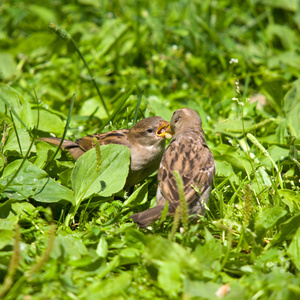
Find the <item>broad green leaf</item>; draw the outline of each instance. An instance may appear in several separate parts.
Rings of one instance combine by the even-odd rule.
[[[1,77],[7,80],[8,79],[13,76],[16,76],[19,72],[19,70],[17,68],[17,66],[13,56],[10,53],[0,52],[0,77]]]
[[[108,250],[108,246],[106,241],[104,237],[102,236],[100,239],[98,244],[97,247],[96,251],[99,256],[105,258],[107,255]]]
[[[243,152],[239,152],[233,147],[228,145],[222,144],[211,149],[212,152],[216,161],[226,161],[226,162],[231,164],[235,172],[241,171],[245,172],[246,169],[248,173],[251,173],[252,169],[251,165]]]
[[[270,229],[271,228],[276,225],[279,220],[287,214],[286,210],[280,207],[273,207],[271,208],[265,209],[258,214],[255,220],[255,228],[258,229],[262,228],[266,230]]]
[[[114,248],[119,249],[124,248],[124,243],[120,238],[115,236],[116,237],[107,237],[106,240],[110,248]]]
[[[225,299],[236,300],[240,300],[247,299],[246,293],[245,283],[239,281],[233,281],[228,278],[228,284],[222,283],[208,282],[194,281],[190,279],[186,279],[184,283],[184,293],[188,295],[192,299],[204,299],[215,300],[224,298]],[[247,278],[247,283],[251,282],[251,279]],[[251,283],[250,284],[252,287]]]
[[[15,222],[12,222],[12,220],[3,219],[2,217],[4,216],[2,214],[0,217],[0,229],[11,230],[13,230],[15,225]],[[2,210],[2,207],[1,208]]]
[[[56,17],[55,13],[51,9],[44,6],[31,4],[28,8],[29,11],[33,13],[35,18],[38,18],[44,22],[45,26],[49,24],[51,22],[56,22]]]
[[[20,155],[20,149],[15,131],[12,131],[9,135],[9,136],[3,148],[3,152],[5,156],[16,156]],[[26,130],[21,128],[17,130],[20,143],[22,152],[22,156],[26,156],[25,155],[31,143],[31,138]],[[31,150],[32,152],[36,152],[35,145],[32,145]]]
[[[133,264],[139,263],[141,258],[141,254],[138,249],[129,247],[126,248],[121,250],[119,255],[120,265],[124,265]]]
[[[21,94],[9,86],[4,84],[0,83],[0,116],[4,117],[6,111],[6,116],[10,116],[8,109],[10,108],[14,119],[14,123],[17,128],[24,128],[29,127],[29,128],[33,127],[32,116],[32,112],[29,103],[25,100]]]
[[[127,288],[128,288],[130,284],[132,279],[130,274],[124,272],[117,276],[100,281],[98,280],[95,282],[91,283],[88,287],[84,289],[82,294],[79,295],[79,299],[85,299],[89,300],[98,299],[122,299],[122,296]]]
[[[77,270],[84,271],[82,272],[83,274],[86,272],[92,272],[99,271],[105,268],[106,268],[106,261],[101,257],[96,258],[92,256],[88,255],[84,255],[79,259],[70,261],[69,264],[71,267],[75,267]]]
[[[147,262],[155,265],[159,268],[163,262],[174,262],[178,264],[180,268],[181,272],[193,274],[194,277],[202,278],[202,266],[194,255],[190,253],[182,246],[176,243],[170,241],[159,236],[149,236],[144,254],[144,255]]]
[[[1,154],[0,152],[0,172],[2,172],[4,168],[6,161],[5,157],[2,152]]]
[[[273,23],[274,24],[269,24],[266,29],[266,35],[270,42],[272,42],[276,37],[280,39],[282,46],[287,50],[292,50],[296,47],[296,43],[297,37],[294,31],[290,28],[284,25],[275,24]]]
[[[182,285],[181,270],[179,264],[175,262],[169,261],[171,262],[164,262],[160,267],[158,270],[158,283],[161,288],[169,295],[175,297],[178,293],[180,290]]]
[[[300,214],[298,214],[294,216],[287,221],[281,224],[279,232],[278,232],[269,245],[274,245],[284,242],[282,241],[287,241],[293,238],[294,235],[296,231],[300,226]]]
[[[283,220],[283,218],[287,213],[287,211],[280,207],[274,207],[263,210],[257,216],[255,220],[255,231],[257,235],[257,239],[260,240],[263,236],[267,230],[268,230]]]
[[[148,200],[148,186],[149,182],[145,182],[145,183],[137,188],[130,196],[125,202],[124,200],[124,206],[131,205],[135,205],[133,206],[145,204],[144,203]]]
[[[283,52],[278,53],[280,54],[274,55],[269,57],[267,63],[267,67],[270,68],[274,69],[275,68],[279,68],[282,66],[298,69],[299,69],[300,65],[300,55],[295,51],[285,51]]]
[[[258,1],[266,5],[271,7],[280,8],[284,10],[295,12],[297,11],[299,5],[297,1],[298,0],[288,0],[290,1],[284,0],[262,0]]]
[[[288,206],[291,213],[299,213],[300,207],[300,194],[295,191],[284,189],[282,190],[280,189],[277,191],[282,201]]]
[[[61,184],[68,187],[72,188],[71,180],[72,176],[73,169],[74,167],[73,162],[66,162],[69,163],[69,168],[59,173],[58,174],[59,179]]]
[[[271,183],[270,177],[267,172],[266,172],[264,167],[259,167],[258,170],[258,172],[256,172],[256,176],[258,183],[258,185],[260,186],[260,190],[262,188],[268,187],[271,187],[272,185],[272,181]]]
[[[128,247],[132,247],[137,249],[139,250],[143,250],[145,247],[146,242],[146,238],[144,234],[137,230],[130,228],[126,230],[125,233],[124,239]]]
[[[47,173],[26,160],[18,174],[6,189],[5,194],[7,197],[19,200],[30,198],[34,198],[36,201],[48,203],[58,202],[61,200],[66,200],[72,203],[74,202],[73,192],[67,188],[61,185],[51,178],[49,177]],[[5,168],[1,182],[3,188],[16,171],[21,164],[22,160],[16,160],[11,163]]]
[[[128,174],[130,159],[130,151],[126,146],[110,144],[111,145],[105,145],[100,147],[101,151],[102,161],[101,166],[99,171],[97,171],[97,161],[95,149],[91,149],[79,158],[76,163],[72,175],[72,184],[75,195],[76,204],[81,201],[93,195],[97,195],[107,197],[121,190],[124,186]]]
[[[48,111],[41,109],[39,115],[40,113],[39,120],[38,129],[42,131],[49,132],[53,133],[59,136],[63,134],[64,128],[64,124],[61,119],[60,117],[59,117],[55,114]],[[37,120],[37,114],[38,114],[37,110],[33,110],[33,116],[32,116],[34,124],[36,124]]]
[[[99,2],[96,2],[92,0],[78,0],[78,3],[86,5],[90,5],[96,8],[102,7],[101,6]]]
[[[197,297],[196,299],[218,299],[215,294],[220,287],[220,284],[219,284],[212,282],[205,282],[195,281],[188,279],[184,281],[184,292],[192,298]]]
[[[230,181],[234,182],[238,185],[240,181],[238,176],[235,173],[233,169],[231,164],[226,161],[223,161],[215,160],[216,170],[216,175],[219,177],[223,177],[228,178],[229,176]]]
[[[99,109],[103,107],[102,103],[100,103],[98,98],[93,98],[85,101],[85,105],[81,107],[80,114],[83,115],[90,115],[97,109],[96,113],[93,115],[101,119],[105,119],[107,116],[104,109]]]
[[[210,269],[211,268],[214,261],[219,260],[221,259],[222,255],[222,247],[221,243],[217,240],[214,239],[207,229],[205,229],[206,236],[204,245],[197,245],[197,246],[194,252],[194,256],[196,256],[199,262]]]
[[[266,172],[265,167],[259,167],[257,171],[255,173],[255,180],[251,183],[251,187],[255,193],[261,193],[262,191],[263,190],[271,187],[272,185],[271,179],[269,174]]]
[[[57,146],[55,146],[49,143],[47,143],[43,141],[38,140],[35,146],[36,147],[36,151],[37,157],[34,162],[34,164],[40,168],[43,168],[48,163],[50,159],[52,159],[55,152],[56,152]],[[59,160],[57,159],[61,158],[61,154],[59,151],[56,156],[56,160]]]
[[[300,228],[298,228],[288,248],[287,253],[291,258],[296,267],[297,267],[298,271],[300,271]]]
[[[300,170],[300,139],[296,139],[293,137],[291,137],[288,141],[288,142],[290,145],[290,159],[295,163],[299,170]]]
[[[280,144],[284,144],[286,142],[285,137],[288,136],[288,124],[286,119],[284,118],[280,120],[278,127],[276,130],[276,136]]]
[[[13,243],[14,231],[12,230],[4,229],[0,229],[0,250],[4,247]]]
[[[169,109],[167,105],[161,105],[162,101],[156,96],[152,95],[148,97],[147,100],[152,111],[154,111],[155,115],[160,116],[166,120],[170,120],[173,114],[173,111]],[[166,102],[165,100],[164,102]]]
[[[9,86],[2,83],[0,83],[0,96],[1,94],[0,101],[0,113],[4,115],[5,113],[5,107],[6,103],[8,105],[7,109],[8,109],[10,105],[19,116],[22,108],[22,104],[25,101],[22,95],[18,92]]]
[[[300,137],[300,117],[299,119],[300,113],[300,79],[297,80],[293,82],[293,86],[286,94],[284,98],[284,109],[286,116],[286,118],[289,124],[293,129],[294,132],[291,134],[294,135],[298,138]]]
[[[286,149],[275,145],[271,145],[267,150],[267,152],[268,152],[275,163],[278,164],[278,162],[285,160],[288,156],[289,158],[289,149]],[[274,167],[272,163],[268,157],[264,156],[261,159],[261,163],[267,167],[267,168],[271,169]]]
[[[81,239],[81,238],[71,234],[63,233],[63,236],[62,234],[55,238],[54,247],[52,253],[51,251],[51,255],[55,260],[59,257],[63,256],[73,261],[74,261],[78,260],[87,255],[89,255],[89,251],[88,250]]]
[[[7,201],[0,203],[0,217],[1,223],[0,228],[7,229],[13,229],[13,225],[17,224],[19,220],[19,216],[18,213],[15,212],[13,208],[14,200],[12,199],[7,200]],[[7,227],[7,226],[11,226],[12,227]],[[2,223],[3,221],[4,223],[4,224]]]
[[[26,219],[28,217],[28,213],[30,215],[33,215],[36,210],[36,207],[32,204],[28,202],[20,201],[16,201],[11,203],[11,209],[14,213],[14,214],[18,216],[18,218],[22,218]]]
[[[276,78],[265,79],[262,85],[262,88],[267,95],[269,96],[269,101],[273,108],[278,112],[282,109],[283,99],[283,90],[284,78],[280,77],[274,77]]]
[[[74,195],[72,191],[66,187],[60,184],[56,181],[51,178],[48,178],[45,186],[41,191],[41,192],[34,194],[33,197],[36,201],[48,203],[56,203],[60,201],[61,200],[66,200],[74,204]]]
[[[25,53],[32,56],[37,56],[37,59],[43,55],[46,55],[48,48],[44,46],[52,42],[55,38],[55,37],[51,32],[47,31],[32,31],[31,34],[25,37],[19,41],[18,46],[18,51],[21,53]],[[44,23],[43,22],[41,29],[46,27]],[[48,75],[46,71],[45,75]]]
[[[220,133],[227,132],[233,132],[241,134],[243,131],[243,124],[241,119],[227,119],[222,122],[218,123],[215,124],[215,126],[214,130],[217,132],[222,132]],[[246,130],[247,128],[248,127],[255,125],[254,124],[252,120],[244,120],[244,125]]]
[[[128,30],[128,26],[125,22],[120,22],[120,20],[113,18],[115,19],[107,19],[107,21],[102,25],[101,32],[100,31],[101,42],[98,47],[98,58],[100,58],[107,54],[115,47],[117,42],[124,36]]]

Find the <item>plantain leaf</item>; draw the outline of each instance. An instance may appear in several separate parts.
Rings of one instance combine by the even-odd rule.
[[[119,191],[124,187],[129,170],[130,156],[130,151],[126,146],[111,144],[109,145],[105,145],[100,147],[102,159],[101,167],[99,172],[97,172],[97,162],[95,149],[92,149],[80,157],[76,163],[72,175],[72,186],[75,194],[76,204],[83,200],[88,198],[93,195],[97,195],[107,197]]]
[[[47,173],[36,166],[27,161],[26,160],[18,174],[8,186],[3,193],[6,197],[18,200],[24,200],[28,198],[32,198],[39,202],[52,203],[58,202],[61,200],[66,200],[73,203],[74,199],[73,192],[69,189],[61,185],[53,179],[49,177]],[[21,164],[22,160],[16,160],[11,163],[5,168],[1,182],[2,187],[5,186]]]

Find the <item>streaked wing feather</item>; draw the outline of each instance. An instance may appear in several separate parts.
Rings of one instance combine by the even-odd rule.
[[[76,142],[82,150],[87,151],[94,147],[94,143],[93,139],[96,138],[99,142],[100,145],[115,144],[119,144],[124,145],[130,148],[130,144],[127,138],[129,130],[125,129],[121,130],[117,130],[106,133],[98,133],[90,135],[87,136],[80,139],[76,140]]]
[[[203,138],[195,133],[190,133],[185,135],[181,135],[172,140],[167,149],[161,163],[158,175],[159,185],[162,195],[169,200],[169,212],[174,212],[179,203],[179,197],[176,182],[173,173],[176,169],[180,174],[183,180],[185,197],[189,204],[193,202],[199,195],[192,186],[199,189],[201,195],[208,188],[211,186],[213,180],[214,170],[215,170],[213,157]],[[202,182],[202,186],[198,184]]]

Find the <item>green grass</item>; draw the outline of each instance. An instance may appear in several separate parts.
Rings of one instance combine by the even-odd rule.
[[[298,1],[226,1],[146,1],[142,0],[96,1],[4,1],[0,6],[0,148],[0,299],[174,299],[217,299],[222,287],[227,299],[296,299],[300,297],[300,167],[299,158],[300,144],[299,51],[300,7]],[[37,141],[37,137],[55,135],[73,140],[92,133],[130,127],[141,118],[158,114],[169,121],[174,110],[183,107],[193,108],[200,114],[207,141],[216,161],[216,174],[206,214],[195,224],[187,224],[187,230],[172,231],[173,219],[155,222],[149,229],[140,229],[128,218],[131,214],[145,209],[155,204],[156,180],[155,174],[129,192],[122,190],[128,172],[129,154],[123,147],[108,146],[88,152],[85,157],[89,163],[74,162],[53,146]]]

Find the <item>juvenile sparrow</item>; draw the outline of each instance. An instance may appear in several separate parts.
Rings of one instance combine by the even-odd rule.
[[[126,146],[131,150],[131,159],[130,168],[126,183],[125,188],[132,186],[140,182],[157,170],[165,149],[165,137],[167,128],[170,123],[157,116],[156,116],[143,119],[137,123],[130,129],[122,129],[104,133],[96,133],[79,139],[74,142],[65,139],[62,145],[62,149],[67,150],[74,159],[76,160],[87,151],[94,147],[93,137],[98,139],[100,145],[114,144],[118,144]],[[60,138],[45,137],[38,139],[58,146],[61,140]]]
[[[132,215],[131,218],[141,227],[147,227],[154,221],[161,217],[161,213],[168,200],[168,215],[173,215],[180,201],[175,178],[173,174],[174,170],[178,171],[183,181],[185,198],[187,202],[189,210],[189,214],[205,214],[204,200],[206,203],[208,200],[215,170],[215,164],[213,156],[206,143],[202,127],[202,122],[200,117],[197,112],[189,108],[185,108],[174,111],[170,124],[171,131],[174,135],[162,158],[158,173],[158,179],[159,183],[156,195],[157,205],[151,209]]]

